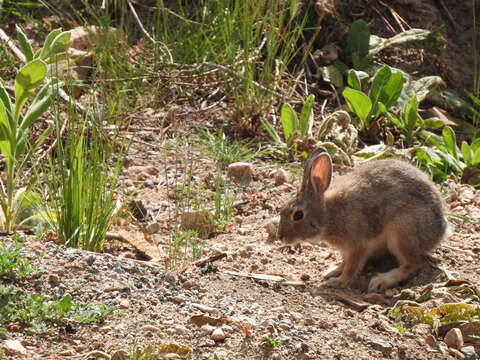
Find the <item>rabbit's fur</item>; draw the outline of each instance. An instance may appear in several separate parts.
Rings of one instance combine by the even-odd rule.
[[[339,178],[333,187],[329,188],[332,174],[332,162],[327,152],[321,148],[311,154],[305,165],[303,182],[300,190],[294,199],[282,209],[278,231],[278,237],[288,245],[304,241],[315,243],[326,241],[341,251],[343,261],[338,268],[326,275],[329,284],[344,287],[349,286],[368,259],[381,257],[390,252],[396,257],[400,266],[388,272],[373,277],[369,285],[369,291],[382,291],[409,277],[420,267],[423,255],[433,250],[448,233],[448,225],[443,214],[443,204],[440,194],[425,174],[413,166],[402,161],[389,159],[370,162]]]

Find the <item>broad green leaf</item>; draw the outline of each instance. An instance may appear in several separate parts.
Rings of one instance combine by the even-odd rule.
[[[41,60],[36,59],[28,63],[20,69],[16,77],[15,82],[15,93],[16,103],[15,114],[15,118],[19,118],[18,117],[20,110],[23,106],[29,97],[35,90],[44,80],[47,74],[48,69],[46,64]]]
[[[437,118],[431,118],[423,120],[424,128],[437,129],[438,129],[444,126],[444,122],[441,120]]]
[[[475,166],[478,164],[480,164],[480,148],[477,148],[473,156],[472,161],[472,165]]]
[[[355,156],[365,158],[369,158],[381,152],[387,150],[388,146],[384,144],[378,144],[374,145],[368,146],[354,153]]]
[[[44,59],[48,58],[50,53],[51,53],[51,46],[54,40],[58,35],[62,33],[62,29],[60,27],[59,29],[55,29],[53,30],[48,34],[43,47],[39,52],[35,53],[34,58],[41,57],[39,58]]]
[[[302,108],[300,118],[300,133],[302,137],[302,138],[306,135],[308,130],[310,121],[312,118],[312,111],[315,98],[314,94],[310,94],[307,98]]]
[[[446,149],[450,155],[454,157],[455,159],[459,159],[458,158],[456,147],[456,138],[455,134],[453,130],[450,126],[445,126],[442,132],[442,135]]]
[[[33,50],[31,45],[22,29],[21,30],[20,26],[16,25],[17,37],[18,40],[23,53],[25,55],[26,61],[27,62],[33,60]]]
[[[333,65],[329,65],[327,66],[323,66],[319,68],[319,70],[323,80],[332,84],[337,88],[343,88],[344,86],[344,81],[342,72],[341,72],[337,66]]]
[[[52,103],[54,98],[57,94],[57,90],[56,85],[49,82],[39,92],[26,112],[20,125],[21,132],[24,132],[45,112]]]
[[[281,120],[283,131],[284,138],[288,143],[288,141],[296,130],[298,130],[298,119],[296,114],[293,108],[288,104],[283,104],[281,111]]]
[[[480,138],[477,138],[477,139],[473,141],[470,145],[471,150],[474,152],[479,148],[480,148]]]
[[[346,87],[342,93],[344,97],[351,112],[357,115],[361,120],[363,124],[365,123],[369,114],[372,109],[372,103],[370,99],[367,95],[360,91],[347,87]]]
[[[435,37],[436,32],[422,29],[410,29],[400,33],[392,37],[387,39],[376,36],[372,36],[370,43],[370,55],[374,55],[386,48],[392,46],[407,43],[413,42],[424,41]]]
[[[378,101],[379,103],[384,88],[387,84],[392,75],[391,70],[389,66],[384,66],[376,72],[373,79],[371,87],[369,92],[369,96],[372,102],[374,107]]]
[[[356,21],[352,24],[347,37],[347,49],[350,54],[352,58],[357,57],[357,61],[358,65],[363,66],[365,65],[365,61],[363,59],[367,58],[369,53],[370,33],[367,23],[362,19]]]
[[[403,89],[397,102],[400,107],[404,107],[409,100],[412,96],[416,96],[419,103],[423,101],[434,89],[443,83],[442,77],[436,76],[432,76],[424,77],[416,80],[409,78],[407,74],[404,83]]]
[[[388,109],[396,103],[400,95],[403,88],[404,81],[403,74],[399,71],[393,73],[385,85],[381,92],[380,101],[385,104],[386,108]]]
[[[407,104],[407,105],[404,110],[402,115],[403,117],[403,121],[405,126],[408,131],[412,131],[416,125],[417,121],[418,114],[417,109],[418,104],[415,96],[413,96]]]
[[[348,75],[347,82],[350,87],[356,90],[361,91],[361,82],[359,77],[357,73],[358,72],[353,69],[351,69],[348,73]]]
[[[53,57],[53,56],[61,53],[65,53],[69,48],[71,44],[71,33],[70,31],[66,31],[57,35],[52,42],[50,49],[50,53],[48,57]]]
[[[277,144],[281,144],[282,142],[279,135],[278,134],[271,124],[263,117],[260,117],[260,120],[263,126],[266,131],[274,141]]]
[[[467,164],[470,164],[472,162],[473,154],[473,153],[469,145],[464,141],[462,141],[461,148],[462,155],[464,160]]]

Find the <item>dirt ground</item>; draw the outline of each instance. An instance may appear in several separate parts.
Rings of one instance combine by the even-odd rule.
[[[269,174],[277,165],[255,164],[256,180],[243,189],[238,188],[236,214],[225,230],[202,242],[203,248],[201,259],[221,254],[225,256],[202,267],[194,264],[182,266],[176,271],[165,271],[164,261],[172,258],[162,251],[164,258],[156,262],[145,262],[126,258],[134,254],[121,244],[114,249],[118,256],[90,253],[50,243],[28,243],[28,256],[43,269],[38,278],[26,282],[25,286],[47,294],[70,294],[78,301],[116,306],[121,313],[96,326],[78,324],[58,328],[49,335],[32,336],[20,331],[13,335],[25,348],[28,353],[7,358],[58,359],[95,359],[106,358],[121,350],[131,350],[133,345],[162,344],[187,345],[192,359],[251,359],[438,359],[456,358],[446,348],[441,339],[428,324],[415,324],[400,333],[388,312],[399,302],[416,300],[426,289],[431,292],[431,298],[420,305],[430,309],[443,303],[462,302],[479,303],[466,290],[478,286],[480,275],[480,193],[469,187],[456,185],[446,191],[448,203],[457,205],[451,212],[470,218],[470,222],[450,218],[456,232],[435,251],[415,277],[382,295],[366,297],[366,287],[371,276],[395,266],[393,258],[369,264],[352,289],[340,290],[323,286],[322,274],[339,261],[339,253],[327,246],[303,246],[302,251],[279,252],[279,242],[270,242],[265,227],[278,213],[278,208],[296,190],[289,184],[276,186]],[[165,170],[141,180],[143,187],[137,196],[150,214],[158,214],[159,232],[151,236],[159,243],[165,242],[172,219],[168,214],[175,214],[175,202],[168,196],[166,176],[174,176],[178,159],[173,155],[165,157],[159,151],[149,151],[143,146],[135,146],[131,156],[135,161],[131,164],[164,164]],[[191,153],[187,161],[204,164],[191,175],[201,183],[215,164],[198,153]],[[290,285],[275,278],[247,278],[255,274],[277,276],[294,284]],[[126,169],[123,182],[140,181]],[[447,285],[449,279],[464,280],[460,286]],[[274,346],[266,345],[265,339],[277,339]],[[475,342],[476,350],[480,354],[479,342]]]

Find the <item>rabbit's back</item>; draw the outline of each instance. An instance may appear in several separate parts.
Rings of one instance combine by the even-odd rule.
[[[447,230],[447,223],[443,214],[443,203],[439,192],[424,173],[413,166],[402,161],[388,159],[370,162],[361,166],[349,174],[338,178],[334,185],[325,195],[328,218],[324,235],[338,237],[348,243],[356,239],[365,240],[378,238],[389,228],[393,227],[401,230],[406,237],[405,241],[412,241],[420,253],[425,253],[431,250],[442,240]]]

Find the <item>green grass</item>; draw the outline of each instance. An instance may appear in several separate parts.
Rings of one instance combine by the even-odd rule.
[[[200,133],[201,149],[204,151],[222,167],[225,167],[234,162],[246,161],[254,157],[256,154],[251,147],[251,142],[243,143],[237,140],[228,138],[223,132],[216,133],[211,132],[207,129],[200,129]]]
[[[45,212],[50,225],[55,229],[59,241],[70,247],[78,247],[83,249],[97,252],[102,250],[106,234],[113,220],[116,210],[115,192],[123,157],[124,149],[121,142],[118,149],[114,148],[114,141],[105,137],[105,130],[101,118],[93,116],[88,118],[89,121],[83,120],[72,114],[68,120],[66,133],[67,141],[63,142],[57,118],[56,136],[58,140],[56,150],[49,159],[49,166],[44,168],[45,183],[48,187],[48,197],[49,201],[45,203]],[[117,154],[113,157],[115,150]]]

